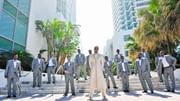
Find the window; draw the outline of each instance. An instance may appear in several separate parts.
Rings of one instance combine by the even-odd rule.
[[[26,43],[26,37],[27,29],[26,24],[23,24],[19,22],[19,19],[16,24],[16,31],[14,37],[15,42],[17,42],[23,45],[27,44]]]
[[[128,57],[128,50],[126,50],[125,53],[125,57]]]
[[[0,13],[0,35],[2,35],[8,38],[12,39],[13,37],[13,33],[14,29],[15,19],[14,19],[9,15],[3,11],[4,12]]]
[[[12,42],[1,37],[0,38],[0,48],[7,50],[12,50]]]
[[[31,0],[19,0],[19,4],[18,7],[27,17],[29,15],[30,1]]]
[[[13,4],[13,5],[17,7],[18,1],[19,0],[8,0],[9,2]]]
[[[14,45],[14,50],[25,50],[25,47],[22,46],[16,43]]]
[[[124,41],[128,41],[128,38],[131,36],[129,35],[124,35]]]
[[[5,0],[4,3],[3,8],[9,13],[15,17],[16,17],[17,9],[7,1]]]
[[[23,13],[19,12],[18,13],[18,17],[17,15],[18,20],[25,24],[29,23],[28,22],[28,19]]]

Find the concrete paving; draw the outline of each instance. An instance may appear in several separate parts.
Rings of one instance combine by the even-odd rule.
[[[107,95],[107,100],[105,101],[180,101],[180,90],[176,90],[176,92],[174,93],[167,92],[161,91],[155,91],[154,94],[148,93],[142,93],[142,91],[132,91],[129,93],[120,92],[116,93],[112,92],[111,93]],[[79,93],[75,95],[77,96],[71,96],[70,94],[66,97],[63,96],[63,94],[55,94],[53,95],[49,94],[41,95],[37,94],[31,95],[26,95],[20,96],[16,98],[12,98],[8,99],[4,97],[6,97],[6,95],[0,95],[0,101],[88,101],[88,94],[86,93]],[[100,93],[96,94],[95,94],[93,98],[93,101],[102,101],[102,98]]]

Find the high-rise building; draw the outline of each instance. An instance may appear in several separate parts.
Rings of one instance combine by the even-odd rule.
[[[126,49],[125,45],[129,37],[133,34],[134,30],[137,26],[139,22],[138,13],[139,10],[149,6],[148,5],[150,0],[112,0],[112,5],[113,21],[114,33],[112,39],[107,41],[107,44],[105,48],[104,47],[104,52],[112,55],[108,55],[112,58],[114,58],[111,56],[114,56],[116,52],[115,53],[116,49],[120,49],[122,55],[123,54],[128,60],[128,49]]]
[[[25,50],[26,46],[26,42],[28,29],[29,14],[30,8],[31,0],[0,0],[0,50],[11,50],[9,51],[16,49],[21,49]]]
[[[49,19],[50,20],[54,19],[55,18],[60,19],[58,20],[70,21],[75,24],[76,22],[76,0],[43,0],[43,3],[42,0],[0,0],[0,50],[5,50],[9,51],[22,49],[27,51],[31,53],[35,56],[38,54],[39,50],[43,49],[47,49],[47,46],[45,38],[40,33],[36,31],[36,27],[35,22],[36,20],[40,20],[44,21]]]

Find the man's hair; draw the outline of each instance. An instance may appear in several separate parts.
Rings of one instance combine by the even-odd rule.
[[[13,52],[12,54],[13,58],[16,54],[17,55],[19,54],[17,52]]]
[[[116,52],[119,52],[121,50],[117,49]]]

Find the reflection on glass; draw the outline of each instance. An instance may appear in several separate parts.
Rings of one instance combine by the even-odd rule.
[[[12,39],[13,35],[14,26],[15,20],[16,19],[14,19],[6,13],[5,12],[1,12],[3,13],[0,13],[0,35],[2,35],[11,39]]]
[[[12,42],[0,37],[0,48],[7,50],[12,50]]]

